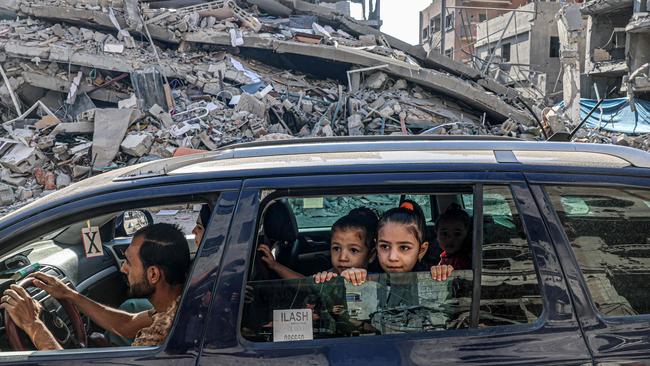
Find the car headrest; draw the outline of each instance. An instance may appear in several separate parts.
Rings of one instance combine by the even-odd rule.
[[[298,230],[295,217],[287,202],[279,200],[272,203],[266,210],[264,214],[263,225],[264,236],[268,240],[278,241],[292,243],[298,238]]]

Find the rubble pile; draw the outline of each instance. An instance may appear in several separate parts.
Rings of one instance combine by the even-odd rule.
[[[12,12],[0,25],[0,115],[3,122],[0,137],[0,204],[7,210],[94,174],[132,164],[182,154],[195,150],[214,150],[226,145],[253,140],[326,136],[410,134],[493,134],[535,139],[542,137],[539,128],[514,91],[475,74],[462,65],[424,54],[399,41],[323,7],[296,0],[221,0],[205,3],[187,3],[176,9],[159,9],[160,2],[139,3],[135,0],[0,0],[0,10]]]

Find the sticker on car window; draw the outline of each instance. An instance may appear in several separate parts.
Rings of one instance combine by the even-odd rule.
[[[85,255],[89,258],[92,257],[104,256],[101,238],[99,232],[99,227],[95,226],[90,226],[82,229],[82,235]]]
[[[324,207],[324,198],[322,197],[317,197],[313,198],[303,198],[303,207],[306,209],[320,209]]]
[[[313,326],[312,309],[288,309],[286,310],[273,310],[273,342],[295,341],[304,340],[313,340]]]

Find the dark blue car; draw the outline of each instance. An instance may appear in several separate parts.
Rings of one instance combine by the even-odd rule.
[[[173,222],[183,226],[192,255],[192,267],[168,340],[158,347],[131,347],[129,340],[104,331],[84,316],[75,321],[74,311],[35,287],[28,290],[46,309],[45,322],[65,351],[36,351],[24,334],[9,336],[5,326],[0,335],[0,364],[89,365],[237,365],[520,364],[650,363],[650,154],[638,150],[607,145],[523,141],[497,138],[361,137],[357,138],[292,140],[239,145],[206,154],[156,161],[101,174],[44,197],[0,219],[0,287],[7,288],[31,264],[39,263],[38,270],[57,276],[91,299],[132,312],[148,308],[146,299],[127,299],[126,284],[119,269],[134,230],[154,222]],[[421,208],[426,225],[421,242],[428,242],[414,270],[392,274],[371,254],[364,283],[356,286],[341,276],[317,284],[312,275],[332,269],[331,225],[350,211],[363,206],[381,214],[406,201]],[[437,223],[451,206],[468,214],[468,268],[455,268],[444,282],[433,280],[429,268],[442,262]],[[83,243],[80,232],[85,226],[99,227],[103,254],[94,256]],[[287,278],[271,268],[258,249],[265,244],[277,262],[303,278]],[[202,204],[213,212],[198,243],[191,231]]]

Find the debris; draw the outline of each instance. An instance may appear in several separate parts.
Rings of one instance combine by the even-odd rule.
[[[56,188],[58,189],[69,186],[71,184],[72,180],[70,176],[64,173],[59,173],[56,177]]]
[[[60,123],[60,121],[56,116],[52,115],[44,115],[39,121],[34,124],[34,126],[37,130],[41,130],[46,129],[50,127],[55,126]]]
[[[27,146],[21,143],[17,143],[6,152],[4,154],[0,159],[0,165],[11,170],[13,172],[23,174],[33,171],[37,166],[38,160],[35,148]]]
[[[53,172],[44,170],[40,168],[34,170],[34,175],[36,182],[46,190],[52,190],[56,189],[56,177]]]
[[[0,204],[4,205],[8,205],[14,203],[15,201],[15,197],[13,189],[8,185],[0,183]]]
[[[70,86],[66,100],[66,103],[71,105],[75,103],[80,82],[83,75],[84,74],[80,71],[79,71],[76,76],[73,80]]]
[[[106,52],[112,53],[116,53],[120,54],[124,52],[124,44],[118,43],[110,43],[108,42],[104,44],[103,51]]]
[[[118,108],[121,109],[127,109],[136,108],[137,106],[137,99],[135,95],[136,94],[131,94],[131,96],[127,99],[122,100],[118,101]]]
[[[101,170],[109,166],[113,160],[119,149],[120,144],[124,137],[130,124],[139,118],[141,114],[137,110],[131,109],[96,109],[93,128],[93,168]]]
[[[138,107],[144,110],[147,110],[156,104],[160,106],[167,111],[169,107],[166,102],[163,77],[159,70],[153,68],[149,68],[141,71],[133,71],[130,76],[134,92],[138,100]]]
[[[163,123],[164,127],[169,128],[173,125],[174,121],[169,113],[164,111],[158,104],[154,104],[149,110],[149,113],[154,117]]]
[[[131,134],[127,135],[122,142],[120,146],[121,150],[126,153],[132,156],[141,157],[148,153],[153,143],[153,139],[151,135],[144,133],[140,133],[136,134]]]
[[[0,73],[3,79],[4,83],[4,85],[7,89],[15,108],[18,115],[22,114],[21,110],[20,105],[13,90],[10,82],[1,64],[0,65]]]
[[[382,88],[388,77],[386,74],[380,71],[372,74],[367,78],[364,85],[368,88],[376,90]]]
[[[541,131],[513,88],[507,87],[458,62],[430,54],[322,6],[297,0],[222,0],[191,4],[191,1],[144,2],[129,0],[108,3],[92,0],[72,4],[66,1],[38,0],[15,0],[16,20],[0,20],[0,63],[7,75],[0,88],[11,86],[18,106],[32,106],[22,114],[2,88],[0,108],[4,130],[0,136],[0,162],[6,171],[0,175],[3,184],[15,186],[13,208],[43,194],[94,174],[147,160],[208,151],[239,142],[323,136],[411,134],[485,134],[541,139]],[[558,128],[566,121],[549,115],[546,124]],[[639,144],[618,138],[619,143]]]
[[[235,113],[245,111],[255,115],[261,118],[264,118],[266,114],[266,108],[264,103],[252,95],[247,93],[243,93],[240,97],[239,101],[234,109]]]

